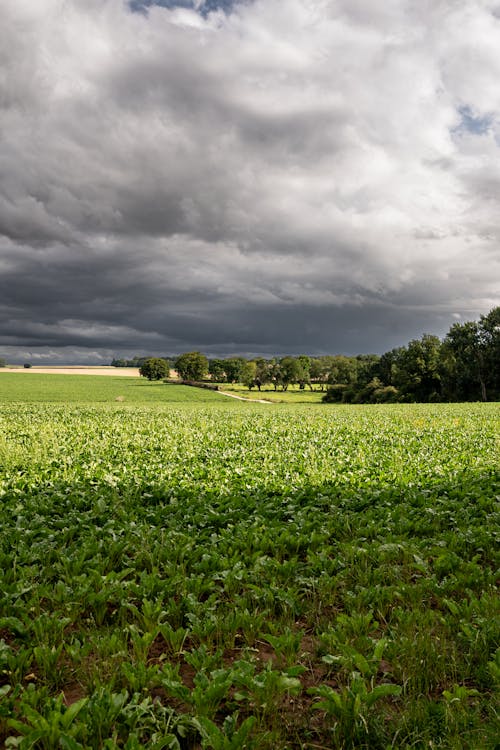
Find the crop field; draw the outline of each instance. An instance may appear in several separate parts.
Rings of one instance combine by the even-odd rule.
[[[500,676],[498,581],[499,404],[355,406],[244,403],[209,392],[124,378],[113,385],[113,378],[14,374],[1,376],[0,439],[0,743],[8,748],[174,749],[209,748],[216,750],[310,748],[449,748],[478,750],[498,748],[498,691]]]

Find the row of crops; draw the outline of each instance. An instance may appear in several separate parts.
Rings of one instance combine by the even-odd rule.
[[[162,405],[20,403],[3,405],[0,415],[0,744],[23,748],[173,748],[270,748],[495,748],[498,734],[498,688],[500,676],[498,577],[499,413],[497,404],[358,407],[265,405],[239,403],[214,397],[214,402]]]

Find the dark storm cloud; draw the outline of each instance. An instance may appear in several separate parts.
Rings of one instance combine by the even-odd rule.
[[[97,361],[117,353],[173,353],[196,347],[213,354],[384,351],[426,331],[443,335],[458,314],[471,319],[498,303],[500,221],[498,217],[500,118],[500,24],[493,3],[443,0],[425,7],[357,0],[257,0],[250,2],[127,2],[123,0],[5,0],[0,33],[0,355]]]

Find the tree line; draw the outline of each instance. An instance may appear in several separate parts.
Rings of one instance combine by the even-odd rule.
[[[131,360],[113,360],[114,366],[139,366],[141,374],[151,380],[168,378],[171,363],[181,379],[187,381],[201,381],[208,378],[214,383],[240,383],[249,388],[261,389],[266,386],[285,391],[291,385],[324,391],[323,401],[342,403],[360,403],[500,400],[500,307],[496,307],[477,321],[454,323],[442,341],[438,336],[426,334],[402,347],[395,348],[381,355],[363,354],[355,356],[327,355],[317,357],[305,355],[266,359],[261,357],[250,359],[239,357],[209,359],[201,352],[188,352],[172,358],[135,358]]]

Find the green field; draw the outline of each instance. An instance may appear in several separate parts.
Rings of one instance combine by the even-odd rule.
[[[215,750],[309,748],[449,748],[477,750],[498,748],[499,618],[498,595],[499,404],[355,406],[244,403],[202,390],[113,377],[1,374],[0,422],[0,745],[23,748],[127,748],[211,748]]]
[[[194,402],[199,403],[220,401],[221,397],[211,391],[184,386],[171,387],[161,382],[152,384],[143,378],[135,377],[79,375],[1,373],[0,378],[0,403],[12,403],[57,402],[71,404],[83,403],[96,404],[104,404],[123,403],[123,405],[136,404],[151,404],[155,406],[163,404]]]

